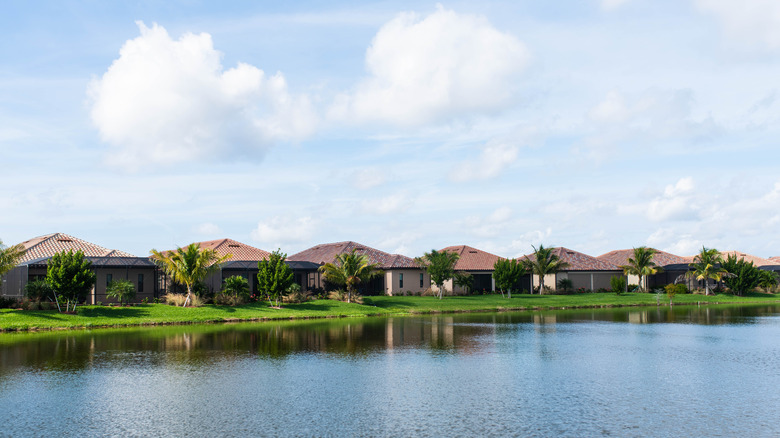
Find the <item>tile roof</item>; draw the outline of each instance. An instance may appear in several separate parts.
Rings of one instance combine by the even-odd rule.
[[[228,254],[232,254],[231,261],[258,261],[267,259],[270,254],[268,251],[262,250],[228,238],[214,240],[201,242],[194,242],[202,249],[211,249],[216,251],[218,255],[223,256]]]
[[[412,258],[398,254],[391,254],[351,241],[340,242],[317,245],[288,257],[289,261],[306,261],[318,264],[333,263],[337,255],[344,253],[350,253],[354,248],[358,254],[366,255],[371,263],[378,264],[381,269],[419,268]]]
[[[743,259],[748,262],[753,262],[755,267],[774,265],[778,264],[778,260],[767,259],[752,255],[737,251],[722,251],[720,253],[725,260],[729,255],[734,255],[739,259]]]
[[[579,252],[563,247],[554,247],[552,252],[560,259],[570,265],[562,271],[623,271],[620,267],[613,263]],[[525,259],[529,259],[533,257],[533,253],[517,258],[520,260]]]
[[[621,250],[615,250],[598,256],[597,259],[608,262],[614,265],[621,266],[627,265],[629,257],[633,257],[634,251],[633,249],[625,249]],[[653,261],[660,266],[689,263],[686,258],[662,251],[657,250],[653,257]]]
[[[780,264],[780,256],[772,256],[774,257],[769,257],[768,260],[776,264]]]
[[[461,270],[465,271],[472,270],[477,270],[494,271],[494,266],[496,261],[503,258],[496,255],[465,245],[460,245],[456,246],[450,246],[442,249],[441,251],[456,252],[460,257],[455,266],[455,270]]]
[[[80,250],[88,257],[135,257],[131,254],[117,250],[111,250],[84,240],[62,233],[55,233],[37,237],[20,243],[25,249],[25,253],[19,262],[26,262],[31,260],[50,257],[59,252],[71,250],[75,251]]]

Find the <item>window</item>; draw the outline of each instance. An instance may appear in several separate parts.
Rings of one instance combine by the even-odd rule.
[[[137,289],[138,292],[143,292],[144,290],[144,275],[142,274],[138,274]]]
[[[399,288],[403,288],[403,273],[400,273],[399,276]]]
[[[112,281],[112,274],[106,274],[106,284],[108,287]]]
[[[424,274],[422,273],[420,273],[420,288],[423,288],[424,286]]]

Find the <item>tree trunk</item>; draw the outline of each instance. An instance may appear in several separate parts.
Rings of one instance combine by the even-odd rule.
[[[189,285],[187,285],[187,299],[186,297],[184,304],[183,302],[183,307],[186,307],[191,300],[192,291],[191,290],[191,286]]]
[[[544,275],[539,275],[540,279],[539,294],[540,295],[542,295],[542,292],[544,288]]]
[[[511,289],[510,287],[507,291],[507,295],[508,299],[511,299]]]

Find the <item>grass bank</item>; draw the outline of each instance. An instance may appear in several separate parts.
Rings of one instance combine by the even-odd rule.
[[[126,307],[81,306],[76,315],[62,314],[55,311],[27,311],[11,309],[0,309],[0,331],[90,328],[170,324],[317,318],[440,313],[581,308],[636,306],[655,306],[657,302],[656,294],[633,293],[618,295],[607,293],[587,293],[571,295],[514,295],[511,300],[498,295],[482,295],[447,297],[441,300],[433,297],[366,297],[363,304],[350,304],[329,300],[319,300],[306,303],[285,305],[282,309],[272,309],[265,303],[256,303],[233,307],[208,305],[197,308],[183,308],[160,304],[148,304]],[[754,293],[743,297],[728,295],[703,296],[699,295],[677,295],[674,299],[674,305],[701,304],[780,303],[780,295]],[[670,305],[665,294],[661,299],[661,305]]]

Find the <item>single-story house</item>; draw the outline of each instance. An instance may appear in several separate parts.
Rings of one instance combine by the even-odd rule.
[[[683,257],[663,251],[657,250],[652,259],[661,268],[661,272],[648,276],[647,282],[647,286],[650,290],[673,283],[689,270],[688,264],[691,258]],[[613,264],[619,267],[628,265],[628,259],[634,255],[634,249],[622,249],[608,252],[597,257],[599,259]],[[639,277],[636,275],[628,275],[627,280],[628,284],[639,284]]]
[[[195,242],[200,248],[214,250],[219,256],[232,255],[229,259],[219,265],[219,269],[204,280],[205,285],[211,292],[216,293],[222,289],[222,283],[231,276],[241,276],[247,280],[252,293],[259,293],[257,275],[259,271],[258,263],[262,260],[266,260],[270,256],[270,252],[228,238],[200,242]],[[295,282],[301,285],[302,290],[311,290],[319,287],[320,279],[316,264],[286,260],[287,265],[291,267],[293,271]],[[167,276],[162,275],[162,290],[169,290],[181,293],[185,291],[182,285],[171,284]]]
[[[314,263],[317,267],[335,261],[337,255],[351,252],[354,250],[359,254],[367,256],[370,263],[376,264],[385,273],[367,283],[358,286],[358,292],[365,295],[378,294],[397,295],[418,294],[430,288],[430,277],[412,258],[398,254],[392,254],[352,241],[344,241],[317,245],[288,257],[289,261]],[[323,287],[332,289],[332,286],[323,283]]]
[[[554,274],[546,275],[544,280],[545,286],[555,290],[560,280],[565,279],[571,280],[573,289],[585,289],[595,291],[602,289],[610,289],[610,279],[614,276],[624,276],[622,269],[610,262],[576,251],[563,247],[554,247],[552,253],[569,266]],[[537,288],[540,283],[538,275],[533,275],[532,287]],[[520,257],[520,260],[533,259],[534,253]]]
[[[111,250],[87,241],[62,233],[54,233],[37,237],[21,243],[25,251],[18,265],[3,277],[3,296],[20,298],[24,297],[24,288],[28,282],[45,278],[48,262],[54,254],[71,250],[84,252],[86,260],[90,261],[97,278],[96,283],[87,299],[87,304],[106,303],[114,301],[106,296],[107,286],[114,280],[129,280],[136,286],[136,301],[158,297],[157,268],[147,257],[136,257],[131,254],[116,250]]]
[[[496,262],[502,258],[494,254],[465,245],[444,247],[441,251],[453,252],[459,255],[459,258],[455,265],[455,272],[461,274],[468,274],[472,276],[473,280],[471,292],[480,291],[495,291],[495,281],[493,277],[494,266]],[[444,285],[445,290],[457,295],[468,293],[463,287],[455,285],[453,280],[448,280]]]

